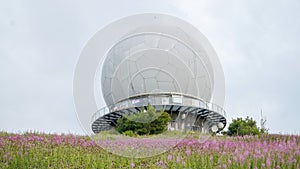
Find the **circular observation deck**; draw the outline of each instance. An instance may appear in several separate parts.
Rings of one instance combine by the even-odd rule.
[[[126,114],[135,113],[142,111],[143,109],[146,110],[148,105],[152,106],[158,111],[163,110],[178,117],[182,116],[189,117],[186,121],[181,128],[176,126],[175,130],[179,129],[183,129],[198,130],[212,132],[218,132],[222,130],[226,125],[226,113],[223,108],[215,104],[209,103],[199,98],[189,95],[180,93],[170,92],[162,92],[160,93],[146,93],[132,96],[121,100],[112,106],[104,107],[93,114],[92,119],[92,131],[95,133],[111,129],[116,126],[117,120],[121,117]],[[174,120],[171,115],[172,122],[176,123],[175,118]],[[217,131],[212,131],[212,128],[216,128],[217,126]]]

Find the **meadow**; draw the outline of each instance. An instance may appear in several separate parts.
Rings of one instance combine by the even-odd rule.
[[[254,169],[259,168],[289,168],[300,169],[300,136],[294,135],[266,135],[256,136],[234,137],[213,136],[208,138],[204,141],[200,141],[196,138],[187,136],[171,148],[163,153],[145,158],[134,158],[119,156],[103,148],[102,144],[107,144],[110,148],[123,150],[127,147],[139,147],[145,144],[151,151],[164,146],[155,139],[138,139],[139,141],[126,140],[122,139],[109,139],[98,141],[87,136],[65,135],[34,133],[12,134],[10,133],[0,132],[0,168],[110,168],[173,168],[207,168],[211,169],[216,168],[230,168],[234,169],[239,168],[241,169],[248,168]],[[164,142],[167,144],[173,140],[165,138]]]

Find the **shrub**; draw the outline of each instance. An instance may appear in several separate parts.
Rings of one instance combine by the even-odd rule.
[[[159,112],[157,112],[150,104],[145,111],[143,108],[143,110],[137,113],[133,113],[128,115],[124,115],[124,116],[118,119],[117,124],[116,130],[120,132],[121,133],[125,133],[125,135],[132,135],[131,132],[134,134],[141,135],[146,135],[159,134],[165,131],[167,128],[168,123],[172,120],[169,114],[163,110]]]
[[[245,120],[241,118],[233,119],[232,123],[229,125],[228,129],[229,130],[225,133],[230,136],[237,135],[241,136],[248,135],[259,135],[261,133],[256,124],[256,120],[255,122],[252,118],[247,117]]]

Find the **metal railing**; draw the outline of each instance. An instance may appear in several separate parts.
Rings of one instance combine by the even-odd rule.
[[[123,99],[119,101],[115,104],[110,106],[103,107],[93,114],[92,118],[92,122],[96,121],[99,118],[105,115],[113,112],[122,111],[122,110],[131,108],[138,107],[148,106],[149,104],[154,106],[159,105],[174,105],[183,106],[198,107],[200,108],[209,110],[219,114],[225,117],[226,117],[226,113],[224,109],[220,106],[212,103],[207,102],[197,97],[185,94],[172,92],[162,92],[158,93],[146,93],[132,96],[125,99]]]

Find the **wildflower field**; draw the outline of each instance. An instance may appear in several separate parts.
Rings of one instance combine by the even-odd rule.
[[[202,142],[195,138],[187,137],[167,151],[158,155],[145,158],[130,158],[119,156],[106,150],[101,147],[102,142],[97,142],[86,136],[46,134],[35,133],[13,134],[2,132],[0,135],[0,168],[110,168],[198,168],[207,168],[211,169],[216,168],[273,168],[289,168],[300,169],[300,137],[293,135],[264,135],[257,137],[250,136],[242,137],[227,137],[213,136]],[[136,144],[141,142],[131,142],[124,140],[114,139],[102,144],[109,144],[109,142],[122,148]],[[158,146],[155,140],[148,140],[145,144],[153,149]],[[165,139],[166,144],[172,140]]]

